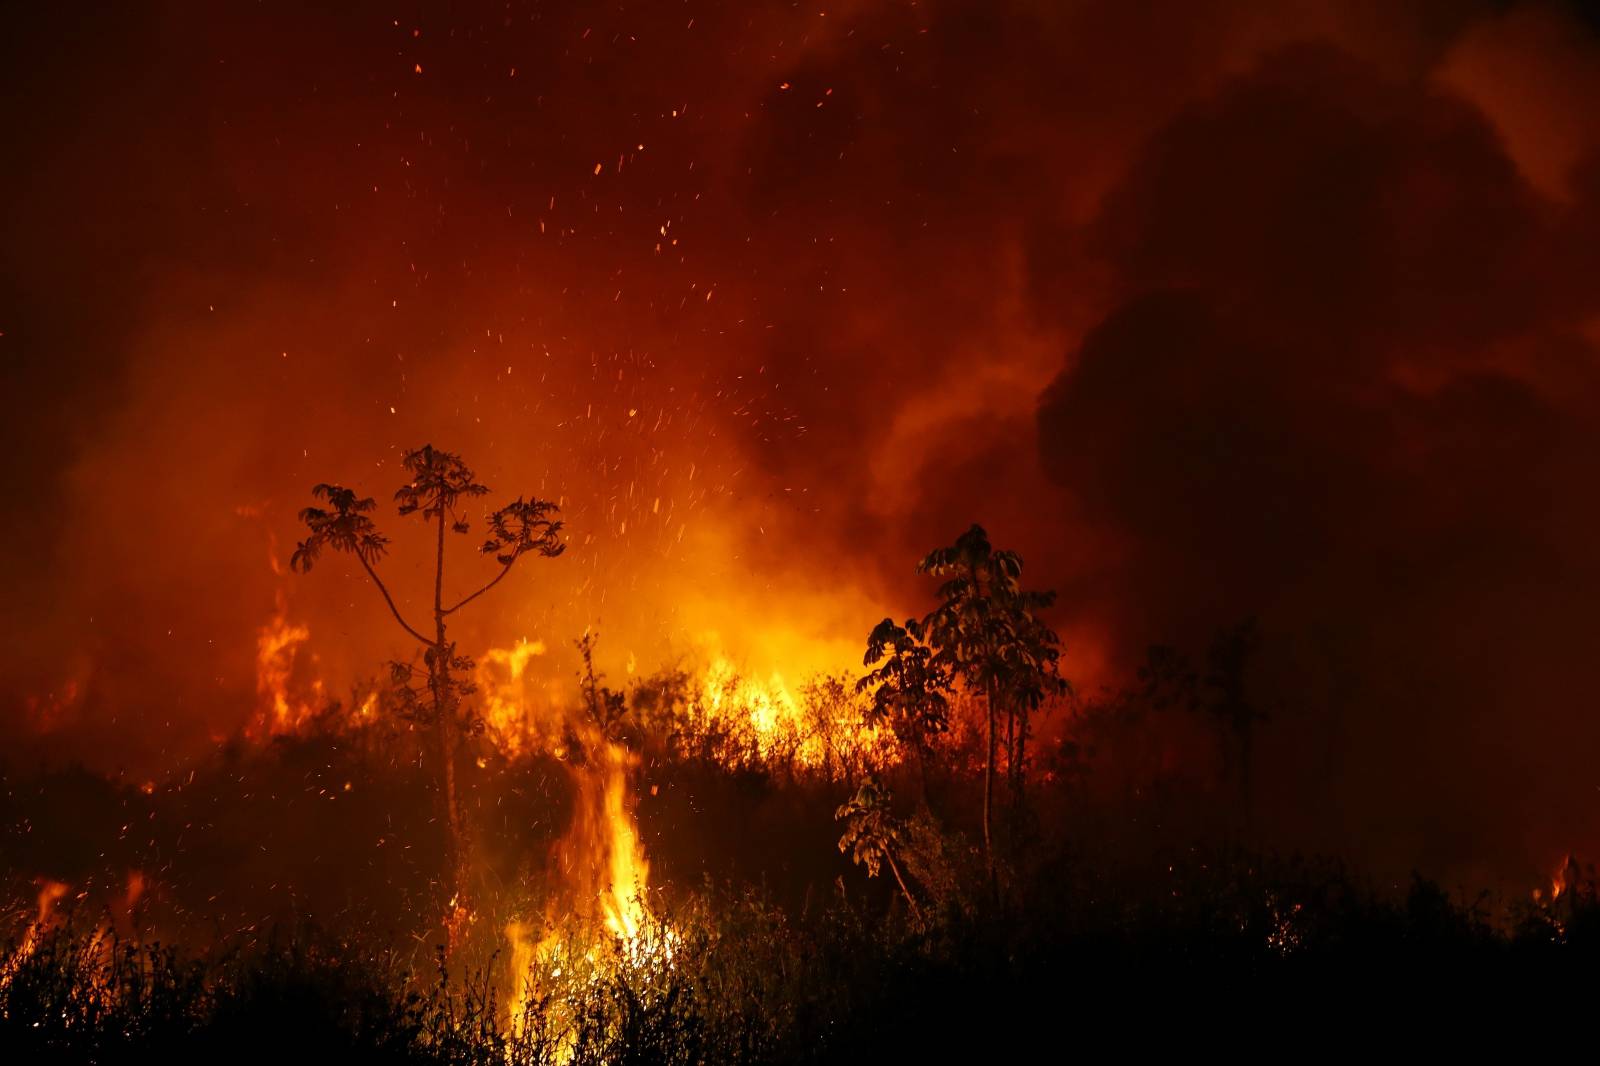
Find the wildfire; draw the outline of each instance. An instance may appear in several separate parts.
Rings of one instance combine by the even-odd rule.
[[[547,902],[547,931],[536,940],[533,925],[516,919],[505,926],[512,982],[510,1025],[517,1027],[540,992],[540,978],[552,982],[595,981],[608,965],[642,966],[654,962],[670,963],[677,936],[671,928],[656,920],[647,907],[649,869],[632,805],[628,777],[638,758],[621,744],[605,739],[596,728],[586,726],[566,759],[577,794],[571,826],[556,846],[553,865],[560,883]],[[563,1062],[570,1057],[572,1047],[564,1040],[559,1046]],[[561,913],[574,919],[564,924],[555,918]]]
[[[296,668],[301,649],[310,639],[309,626],[290,621],[284,574],[274,551],[268,557],[277,582],[274,616],[258,631],[256,660],[258,716],[250,731],[253,736],[274,736],[297,732],[313,717],[323,701],[323,681],[318,677],[309,682],[309,692],[295,693]]]
[[[1576,886],[1581,876],[1582,871],[1575,857],[1569,853],[1563,859],[1551,876],[1551,885],[1547,899],[1548,903],[1554,904],[1560,900]],[[1547,897],[1541,890],[1535,889],[1531,895],[1536,902]]]
[[[523,640],[510,648],[492,648],[478,660],[475,682],[483,695],[481,713],[493,739],[507,755],[514,757],[535,749],[538,745],[537,717],[528,713],[528,671],[531,664],[546,653],[544,642]]]
[[[71,888],[68,884],[50,879],[43,879],[36,901],[37,907],[35,920],[26,928],[21,942],[4,967],[4,973],[14,972],[16,966],[31,956],[37,947],[40,936],[56,925],[55,907]]]
[[[705,672],[703,683],[704,705],[711,716],[730,720],[749,726],[757,740],[759,753],[764,757],[786,741],[799,741],[804,737],[799,706],[780,673],[773,671],[765,681],[742,676],[730,660],[719,656]]]
[[[588,749],[581,764],[571,761],[579,797],[572,826],[560,846],[560,865],[578,894],[580,906],[589,899],[597,900],[605,927],[618,938],[631,939],[638,935],[646,919],[643,900],[648,884],[649,866],[642,848],[627,785],[627,772],[637,759],[622,745],[600,739],[591,732]]]
[[[543,903],[544,922],[512,920],[504,927],[511,976],[510,1023],[515,1028],[545,984],[595,978],[617,960],[638,962],[646,952],[669,951],[674,936],[652,919],[647,902],[650,869],[636,819],[629,777],[639,757],[573,699],[570,690],[535,669],[547,659],[543,642],[523,640],[512,647],[491,649],[479,659],[475,675],[487,735],[510,757],[543,750],[564,762],[575,794],[571,824],[551,852],[550,881]]]
[[[547,998],[625,970],[637,976],[671,964],[680,935],[649,908],[650,869],[637,819],[631,776],[639,763],[638,744],[693,744],[695,753],[728,766],[760,764],[836,774],[869,761],[882,765],[898,758],[892,732],[866,722],[863,703],[843,676],[828,680],[825,667],[844,661],[842,651],[828,642],[784,631],[742,633],[743,647],[757,655],[767,668],[747,670],[712,631],[702,629],[687,658],[653,676],[639,676],[637,656],[627,654],[628,693],[603,688],[583,645],[589,685],[581,699],[543,640],[523,639],[509,646],[491,648],[474,657],[471,713],[482,719],[482,736],[509,760],[545,753],[564,763],[575,795],[571,824],[551,852],[547,885],[535,897],[516,904],[523,916],[502,926],[510,970],[510,1026],[515,1027],[539,997]],[[286,584],[279,581],[272,615],[257,633],[258,714],[249,735],[260,738],[303,732],[322,720],[324,682],[311,672],[310,627],[290,617]],[[378,714],[378,694],[374,690],[353,706],[344,725],[358,726]],[[458,899],[450,907],[451,942],[457,942],[471,916]],[[815,668],[817,677],[798,687],[780,665]],[[284,576],[274,555],[273,573]]]
[[[779,670],[771,670],[764,678],[740,671],[728,656],[715,655],[701,676],[698,698],[686,711],[696,731],[723,741],[717,758],[724,763],[751,762],[771,766],[785,764],[808,771],[829,771],[845,765],[887,765],[898,761],[899,753],[891,731],[867,721],[862,704],[847,684],[819,675],[796,693]]]
[[[148,887],[143,871],[135,869],[128,872],[125,890],[110,897],[93,934],[79,942],[80,958],[98,982],[108,975],[115,963],[115,946],[120,938],[125,942],[139,934],[136,910]],[[0,962],[0,986],[5,986],[17,977],[22,967],[38,952],[47,935],[61,929],[67,921],[57,908],[71,890],[69,883],[40,877],[34,918],[23,931],[22,938],[14,951]],[[93,1000],[101,995],[101,986],[97,983],[89,995]],[[83,890],[76,897],[79,902],[89,898],[89,890]]]

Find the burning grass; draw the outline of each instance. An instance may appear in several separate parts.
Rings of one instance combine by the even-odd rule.
[[[985,917],[946,902],[924,923],[883,907],[881,898],[843,894],[797,915],[756,891],[704,888],[657,912],[634,938],[596,936],[592,925],[570,919],[540,942],[561,947],[527,954],[524,993],[510,1004],[502,996],[500,956],[477,968],[424,963],[390,947],[304,928],[253,943],[216,944],[200,955],[86,926],[76,912],[30,927],[32,940],[12,943],[0,983],[0,1041],[14,1061],[109,1061],[154,1054],[175,1062],[242,1053],[248,1058],[316,1050],[343,1061],[443,1063],[794,1062],[839,1061],[965,1046],[984,1017],[1009,1018],[1014,1031],[991,1034],[990,1049],[1012,1046],[1049,1030],[1052,1003],[1131,1008],[1211,1000],[1218,986],[1309,989],[1352,979],[1434,981],[1586,974],[1600,930],[1600,907],[1592,876],[1554,900],[1528,901],[1505,926],[1481,902],[1467,907],[1420,880],[1399,900],[1377,895],[1333,866],[1211,854],[1140,890],[1101,875],[1064,878],[1039,869],[1009,914]]]
[[[363,712],[364,698],[318,706],[295,732],[230,746],[183,778],[153,786],[72,771],[6,779],[7,859],[18,908],[0,986],[0,1045],[32,1058],[205,1057],[245,1046],[278,1056],[311,1046],[360,1062],[829,1062],[921,1050],[947,1055],[994,1016],[1013,1028],[990,1040],[1024,1042],[1061,1002],[1122,1005],[1117,990],[1135,984],[1149,995],[1193,995],[1192,983],[1243,982],[1263,989],[1396,972],[1422,976],[1581,973],[1600,932],[1594,870],[1568,858],[1536,894],[1467,900],[1421,880],[1400,894],[1333,866],[1143,836],[1143,855],[1124,838],[1129,807],[1103,804],[1051,749],[1026,801],[996,820],[1002,859],[991,883],[975,818],[984,762],[970,707],[954,699],[955,724],[917,757],[845,748],[866,699],[840,678],[803,685],[786,720],[826,758],[803,758],[804,744],[774,745],[759,713],[712,701],[705,674],[674,668],[610,691],[591,668],[564,705],[530,682],[481,691],[539,729],[518,749],[484,729],[461,752],[476,852],[473,906],[459,935],[445,942],[429,918],[445,909],[446,857],[425,736],[383,707]],[[1147,809],[1138,821],[1169,822],[1177,807]],[[868,877],[875,855],[894,876]]]
[[[74,769],[6,782],[7,877],[31,893],[0,971],[0,1044],[32,1055],[94,1060],[135,1055],[281,1057],[307,1047],[351,1060],[444,1063],[813,1062],[1026,1045],[1064,1004],[1114,1003],[1129,984],[1162,995],[1232,980],[1262,988],[1369,973],[1548,973],[1586,964],[1600,914],[1593,872],[1568,858],[1532,898],[1466,900],[1419,879],[1408,891],[1368,884],[1339,867],[1247,852],[1250,734],[1259,718],[1242,678],[1255,630],[1234,630],[1205,675],[1155,651],[1138,688],[1099,702],[1075,700],[1057,672],[1058,638],[1031,613],[1050,599],[1020,586],[1021,561],[974,528],[923,565],[944,580],[930,616],[874,627],[861,668],[790,681],[777,671],[740,671],[714,641],[650,674],[630,657],[617,683],[599,669],[593,631],[566,648],[526,640],[470,658],[444,637],[445,601],[421,653],[337,700],[318,670],[312,635],[281,598],[259,637],[254,723],[187,774],[135,784]],[[1095,752],[1167,741],[1176,720],[1210,730],[1238,773],[1189,785],[1158,770],[1122,782]],[[326,485],[333,510],[309,512],[357,545],[371,502]],[[1073,721],[1046,741],[1033,730],[1040,716],[1070,707]],[[449,506],[430,511],[442,544]]]

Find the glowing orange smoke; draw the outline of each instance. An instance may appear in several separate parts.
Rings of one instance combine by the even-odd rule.
[[[75,679],[69,679],[57,690],[40,695],[30,695],[25,698],[24,705],[30,724],[36,731],[43,732],[58,728],[80,699],[82,692],[79,682]]]
[[[128,874],[125,892],[116,902],[115,917],[119,931],[127,936],[136,932],[135,919],[135,911],[147,888],[146,877],[142,871],[134,870]]]

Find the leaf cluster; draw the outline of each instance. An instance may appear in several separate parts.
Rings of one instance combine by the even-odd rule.
[[[361,498],[352,490],[336,484],[320,483],[312,488],[313,497],[327,502],[328,507],[306,507],[299,512],[299,518],[307,526],[310,535],[298,544],[291,558],[291,569],[308,573],[324,548],[356,555],[364,564],[371,566],[385,554],[389,539],[379,532],[369,513],[376,509],[373,498]]]
[[[489,515],[488,520],[491,535],[480,548],[484,554],[494,553],[498,562],[508,567],[521,555],[532,552],[548,558],[559,556],[566,549],[560,538],[563,522],[552,517],[559,512],[554,503],[534,498],[525,499],[518,497],[515,501]]]
[[[1036,709],[1046,698],[1071,691],[1059,673],[1060,643],[1058,635],[1035,615],[1054,602],[1054,592],[1024,589],[1019,582],[1023,564],[1018,552],[994,549],[984,528],[975,524],[950,546],[933,550],[917,565],[918,572],[946,578],[937,591],[938,605],[923,619],[921,634],[935,650],[934,661],[962,678],[974,689],[994,693],[1015,708]]]
[[[420,511],[424,519],[436,518],[443,513],[449,515],[455,532],[464,533],[469,529],[466,521],[455,518],[454,509],[459,499],[485,496],[490,491],[487,487],[476,482],[474,473],[458,455],[436,449],[430,444],[406,452],[402,461],[403,467],[411,476],[411,480],[395,492],[394,498],[402,517]]]
[[[854,863],[865,867],[869,877],[877,876],[883,863],[890,858],[892,848],[899,844],[900,828],[890,809],[893,794],[872,775],[865,779],[851,798],[836,810],[835,820],[845,822],[845,829],[838,843],[839,852],[849,855]]]
[[[869,634],[863,663],[870,671],[855,683],[856,693],[871,693],[866,715],[871,722],[887,722],[900,741],[925,747],[928,738],[945,732],[949,727],[952,678],[948,664],[940,660],[927,641],[922,623],[909,618],[903,626],[886,617]]]

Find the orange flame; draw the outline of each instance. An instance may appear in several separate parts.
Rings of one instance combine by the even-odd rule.
[[[775,669],[762,676],[740,671],[728,656],[714,651],[702,675],[698,700],[689,710],[692,723],[707,733],[726,737],[729,744],[722,761],[750,760],[769,765],[784,763],[803,770],[818,771],[843,764],[885,766],[899,761],[900,751],[891,729],[867,721],[864,704],[848,687],[832,692],[809,685],[796,692],[783,673]]]
[[[309,693],[295,693],[296,668],[301,648],[311,639],[308,625],[290,622],[285,576],[274,551],[268,557],[277,580],[274,616],[258,631],[256,662],[258,705],[257,720],[248,731],[252,737],[276,736],[295,732],[307,724],[322,704],[323,683],[319,677],[310,682]]]
[[[17,965],[31,956],[37,947],[40,936],[56,925],[55,907],[71,888],[67,883],[43,878],[36,902],[37,907],[35,920],[28,926],[18,947],[4,966],[3,972],[8,974],[15,970]]]
[[[491,649],[480,660],[476,675],[487,732],[509,756],[547,749],[565,762],[576,790],[571,825],[552,851],[551,869],[555,882],[546,902],[546,916],[573,915],[603,937],[615,938],[628,958],[641,950],[651,919],[646,902],[650,869],[635,816],[628,777],[638,758],[624,745],[607,737],[547,682],[543,693],[531,668],[546,653],[543,643],[524,641],[508,649]],[[557,979],[568,966],[600,966],[603,955],[584,933],[569,941],[570,930],[547,923],[549,931],[538,937],[532,923],[514,919],[504,927],[511,975],[510,1025],[516,1027],[536,993],[533,976],[540,963]]]
[[[627,777],[637,758],[622,745],[601,738],[596,730],[588,729],[581,747],[570,753],[569,763],[578,792],[571,827],[555,848],[555,866],[563,879],[558,893],[563,908],[613,938],[621,950],[621,963],[639,965],[653,958],[670,962],[677,936],[674,931],[653,919],[646,904],[649,870],[630,800]],[[550,924],[549,931],[536,941],[532,924],[514,920],[505,925],[512,985],[509,1025],[515,1031],[538,993],[536,967],[542,963],[550,979],[579,979],[577,970],[590,974],[618,957],[603,952],[584,933],[568,940],[569,929]],[[556,1060],[569,1062],[575,1051],[570,1030],[557,1039]]]
[[[637,936],[646,919],[643,899],[648,885],[649,865],[644,855],[627,786],[627,772],[637,760],[624,746],[601,739],[592,732],[586,739],[587,751],[581,761],[571,761],[578,795],[571,828],[558,846],[558,862],[580,909],[593,900],[598,905],[605,927],[616,937],[630,939]]]
[[[1549,900],[1553,903],[1560,899],[1576,882],[1580,873],[1576,859],[1568,853],[1552,876],[1552,882]]]
[[[537,717],[527,712],[527,690],[531,681],[528,671],[535,659],[545,654],[544,642],[522,640],[509,649],[492,648],[479,659],[475,673],[475,681],[482,695],[482,715],[493,739],[508,756],[515,757],[538,747]]]

